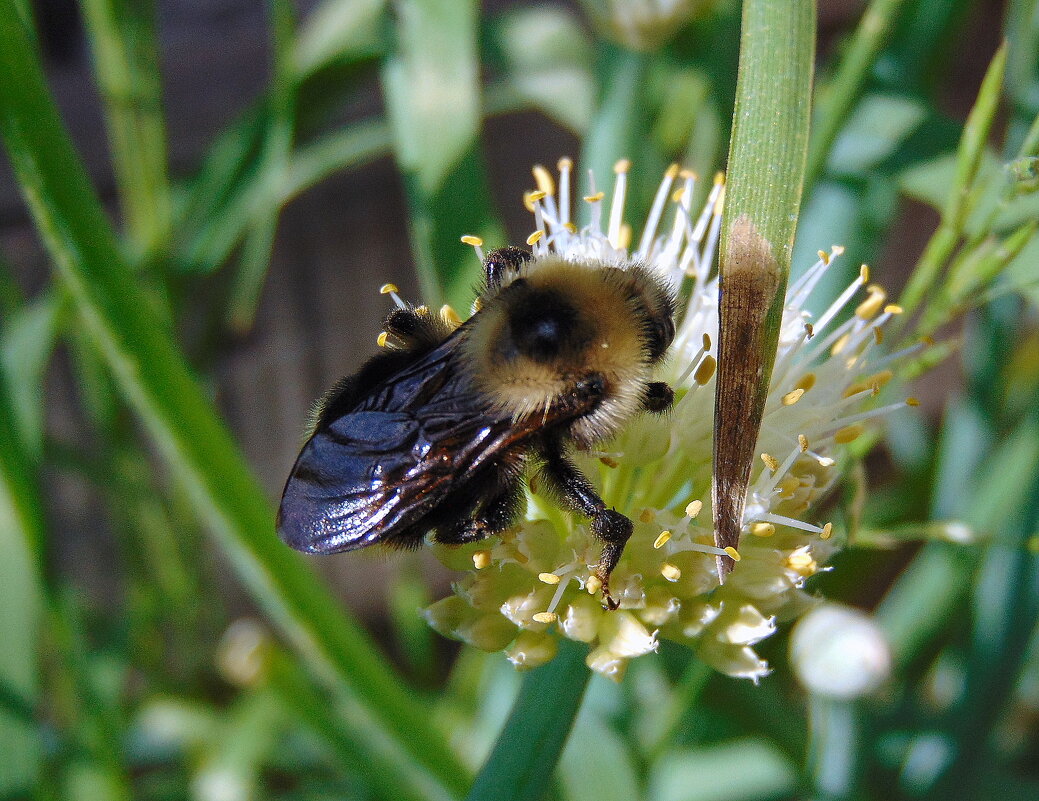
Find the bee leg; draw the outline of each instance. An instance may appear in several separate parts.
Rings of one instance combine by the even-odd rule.
[[[393,309],[384,317],[383,326],[386,333],[393,336],[406,351],[425,351],[441,343],[451,332],[449,326],[438,316],[423,307],[414,308],[406,307]]]
[[[501,489],[499,493],[487,500],[483,505],[479,513],[471,518],[460,520],[449,526],[437,530],[434,536],[435,541],[445,544],[463,544],[476,541],[505,530],[515,521],[519,514],[521,504],[524,499],[521,482],[517,478]]]
[[[519,273],[524,263],[533,258],[531,254],[517,247],[510,246],[491,251],[486,256],[483,262],[487,288],[493,290],[506,283],[508,278]]]
[[[571,509],[591,518],[591,529],[596,538],[603,542],[603,550],[595,574],[602,582],[603,597],[609,609],[615,609],[619,606],[610,594],[609,585],[610,574],[616,566],[633,531],[633,524],[627,517],[613,509],[609,509],[588,480],[571,460],[564,455],[558,443],[546,443],[542,455],[545,461],[541,473],[551,489],[558,493],[563,503]]]
[[[643,402],[643,408],[650,413],[659,414],[669,411],[673,405],[675,395],[674,391],[667,383],[661,382],[651,382],[646,385],[646,390]]]

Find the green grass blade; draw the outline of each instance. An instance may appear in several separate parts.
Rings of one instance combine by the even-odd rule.
[[[479,266],[470,248],[458,240],[466,234],[482,237],[491,248],[506,244],[504,230],[493,213],[478,139],[481,110],[477,42],[478,4],[473,0],[404,0],[397,5],[397,47],[383,68],[383,83],[398,165],[403,175],[409,204],[411,242],[424,301],[435,306],[445,301],[464,311],[472,302],[472,288]]]
[[[103,101],[113,162],[127,236],[136,251],[160,258],[167,254],[171,245],[172,205],[167,168],[167,151],[162,99],[162,84],[155,27],[156,15],[154,0],[84,0],[80,5],[94,58],[95,75]]]
[[[214,533],[246,587],[317,672],[351,698],[357,715],[345,723],[363,727],[356,732],[366,742],[379,739],[384,752],[421,766],[432,795],[449,796],[465,784],[464,774],[424,715],[360,627],[343,612],[302,561],[276,539],[271,507],[149,300],[136,285],[49,96],[29,35],[14,13],[11,0],[0,0],[0,131],[36,224],[93,342],[105,358],[129,404],[136,412],[172,471],[188,489],[198,512]]]
[[[39,691],[37,642],[41,623],[43,592],[39,558],[44,523],[42,504],[32,464],[23,444],[4,374],[0,368],[0,643],[0,685],[4,694],[17,701],[17,706],[0,701],[0,798],[26,797],[35,784],[42,762],[42,744],[34,721],[18,711],[18,707],[35,707]]]
[[[757,437],[775,357],[805,169],[815,42],[815,8],[812,0],[744,0],[738,80],[728,164],[728,182],[721,240],[718,368],[714,426],[713,503],[716,542],[722,547],[737,547]],[[723,577],[734,564],[729,557],[718,557],[719,571]]]
[[[468,794],[467,801],[485,801],[489,799],[509,799],[513,801],[538,801],[546,792],[583,697],[590,673],[584,663],[586,652],[585,646],[562,639],[558,656],[545,666],[536,669],[525,678],[516,702],[491,754]]]

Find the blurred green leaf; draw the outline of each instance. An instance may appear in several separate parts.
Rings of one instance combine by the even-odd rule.
[[[510,10],[494,21],[492,31],[496,47],[504,63],[504,75],[488,92],[507,93],[512,96],[511,107],[526,105],[539,109],[578,135],[586,130],[592,117],[595,94],[593,71],[593,46],[579,20],[568,9],[551,5],[540,5]]]
[[[477,43],[478,4],[473,0],[405,0],[397,5],[396,47],[383,66],[383,86],[393,135],[398,166],[403,175],[409,203],[409,231],[424,302],[435,307],[446,301],[458,309],[468,309],[478,266],[470,248],[459,241],[462,235],[476,235],[493,247],[505,244],[504,231],[493,213],[479,144],[480,94]]]
[[[195,380],[167,330],[137,287],[50,99],[28,37],[7,0],[0,0],[0,129],[34,219],[98,350],[103,354],[120,387],[170,467],[189,490],[199,515],[216,535],[246,587],[313,667],[351,706],[343,724],[353,726],[371,749],[372,759],[388,770],[404,761],[413,769],[409,776],[433,797],[449,798],[465,784],[464,772],[443,748],[441,740],[362,629],[345,614],[299,558],[278,541],[273,530],[273,512],[229,434]]]
[[[835,174],[862,174],[875,167],[890,156],[895,150],[926,118],[926,110],[918,100],[900,95],[870,94],[859,103],[832,146],[827,163],[829,171]]]
[[[587,707],[578,716],[560,759],[560,782],[568,801],[628,801],[642,797],[629,745],[608,722]]]
[[[43,449],[45,400],[44,382],[45,374],[64,319],[64,303],[59,292],[47,291],[17,310],[5,320],[0,335],[0,367],[6,375],[13,412],[17,419],[17,426],[28,455],[36,464],[40,461]]]
[[[296,39],[291,56],[291,67],[297,78],[304,78],[335,62],[356,60],[379,55],[384,47],[384,29],[386,21],[387,0],[324,0],[307,15]]]
[[[511,801],[537,801],[544,796],[582,700],[590,673],[583,663],[588,649],[582,644],[562,639],[557,657],[547,664],[534,670],[525,677],[520,693],[490,755],[469,792],[467,801],[507,798]]]
[[[765,740],[747,738],[696,750],[685,749],[666,752],[652,767],[650,775],[650,788],[647,796],[650,801],[756,801],[760,799],[783,799],[793,794],[797,786],[797,772],[794,765],[777,749]]]

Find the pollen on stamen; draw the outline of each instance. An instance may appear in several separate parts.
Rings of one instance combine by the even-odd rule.
[[[585,589],[588,594],[595,595],[602,589],[602,581],[597,575],[590,575],[585,582]]]
[[[859,279],[861,284],[864,285],[868,283],[870,274],[870,267],[866,264],[862,264],[860,267],[860,275]]]
[[[398,288],[395,284],[391,283],[386,283],[380,287],[379,294],[391,294],[399,292]]]
[[[661,566],[660,573],[665,579],[671,582],[676,582],[680,579],[682,574],[680,568],[670,563],[665,563]]]
[[[709,351],[711,347],[712,343],[711,337],[708,333],[704,333],[702,339],[702,346],[705,351]]]
[[[694,500],[687,505],[684,511],[686,516],[691,519],[695,519],[700,513],[703,507],[703,502],[700,500]]]
[[[830,255],[827,251],[819,250],[817,254],[820,260],[826,265],[830,265]]]
[[[714,357],[707,354],[698,366],[693,376],[695,382],[702,386],[708,383],[715,371],[717,363]]]
[[[377,345],[380,347],[386,347],[388,339],[388,332],[382,330],[377,338]]]
[[[535,622],[548,624],[557,621],[557,614],[553,612],[543,612],[536,613],[531,617]]]
[[[741,556],[737,550],[737,549],[731,546],[727,546],[724,550],[727,555],[736,562],[741,561]]]
[[[659,549],[671,539],[672,535],[671,531],[667,530],[664,530],[657,536],[653,543],[653,549]]]
[[[905,399],[905,404],[910,407],[916,407],[920,406],[920,400],[914,397],[909,397]]]
[[[864,433],[864,427],[860,424],[854,424],[840,429],[834,435],[834,441],[839,444],[847,444],[853,442]]]
[[[474,235],[464,235],[459,239],[462,243],[473,247],[479,260],[483,262],[485,255],[482,248],[483,242],[482,238]]]
[[[824,540],[830,539],[832,535],[833,526],[832,522],[828,522],[824,524],[822,532],[820,534],[820,538]]]
[[[537,164],[532,169],[532,173],[535,180],[540,191],[549,196],[555,194],[555,184],[551,173],[543,165]]]
[[[866,320],[872,319],[884,306],[887,296],[886,290],[877,285],[871,285],[867,290],[871,295],[859,305],[855,311],[855,315],[861,319]]]
[[[544,230],[537,230],[527,237],[526,242],[527,245],[532,246],[541,240],[544,235]]]
[[[619,467],[619,462],[611,457],[607,456],[600,456],[599,461],[604,465],[611,469],[615,469]]]
[[[605,196],[605,192],[599,191],[594,194],[590,195],[584,196],[584,200],[589,203],[595,203],[599,202],[603,200]]]
[[[474,566],[477,570],[483,569],[490,566],[492,560],[491,551],[489,550],[478,550],[473,553],[472,558]]]
[[[798,434],[798,442],[799,448],[802,453],[806,453],[809,449],[809,442],[807,438],[804,434]]]
[[[797,403],[805,393],[805,389],[799,388],[788,393],[782,397],[781,402],[783,406],[791,406]]]
[[[538,574],[538,579],[542,582],[548,585],[555,585],[560,583],[561,577],[555,573],[543,572]]]
[[[774,472],[778,470],[780,465],[779,461],[773,456],[767,453],[761,453],[760,458],[770,470]]]
[[[802,389],[806,392],[813,388],[817,379],[815,372],[809,372],[802,376],[795,385],[795,389]]]
[[[578,228],[573,222],[567,222],[562,225],[569,233],[574,234],[578,233]]]
[[[527,197],[531,203],[535,203],[539,202],[545,198],[548,193],[542,190],[535,190],[527,193]]]
[[[652,509],[646,508],[640,513],[639,517],[640,521],[647,524],[652,522],[655,518],[655,513]]]
[[[759,522],[752,525],[750,529],[751,534],[758,537],[769,537],[774,535],[776,530],[775,525],[765,522]]]

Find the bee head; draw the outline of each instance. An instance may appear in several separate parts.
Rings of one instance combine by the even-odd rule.
[[[551,408],[580,381],[592,375],[602,377],[606,389],[598,409],[575,423],[571,434],[581,444],[606,437],[641,406],[654,364],[661,359],[674,338],[674,298],[664,283],[646,269],[637,266],[624,269],[593,263],[571,262],[551,256],[512,260],[498,275],[513,276],[501,285],[489,287],[470,326],[466,349],[479,384],[501,410],[518,418]]]

